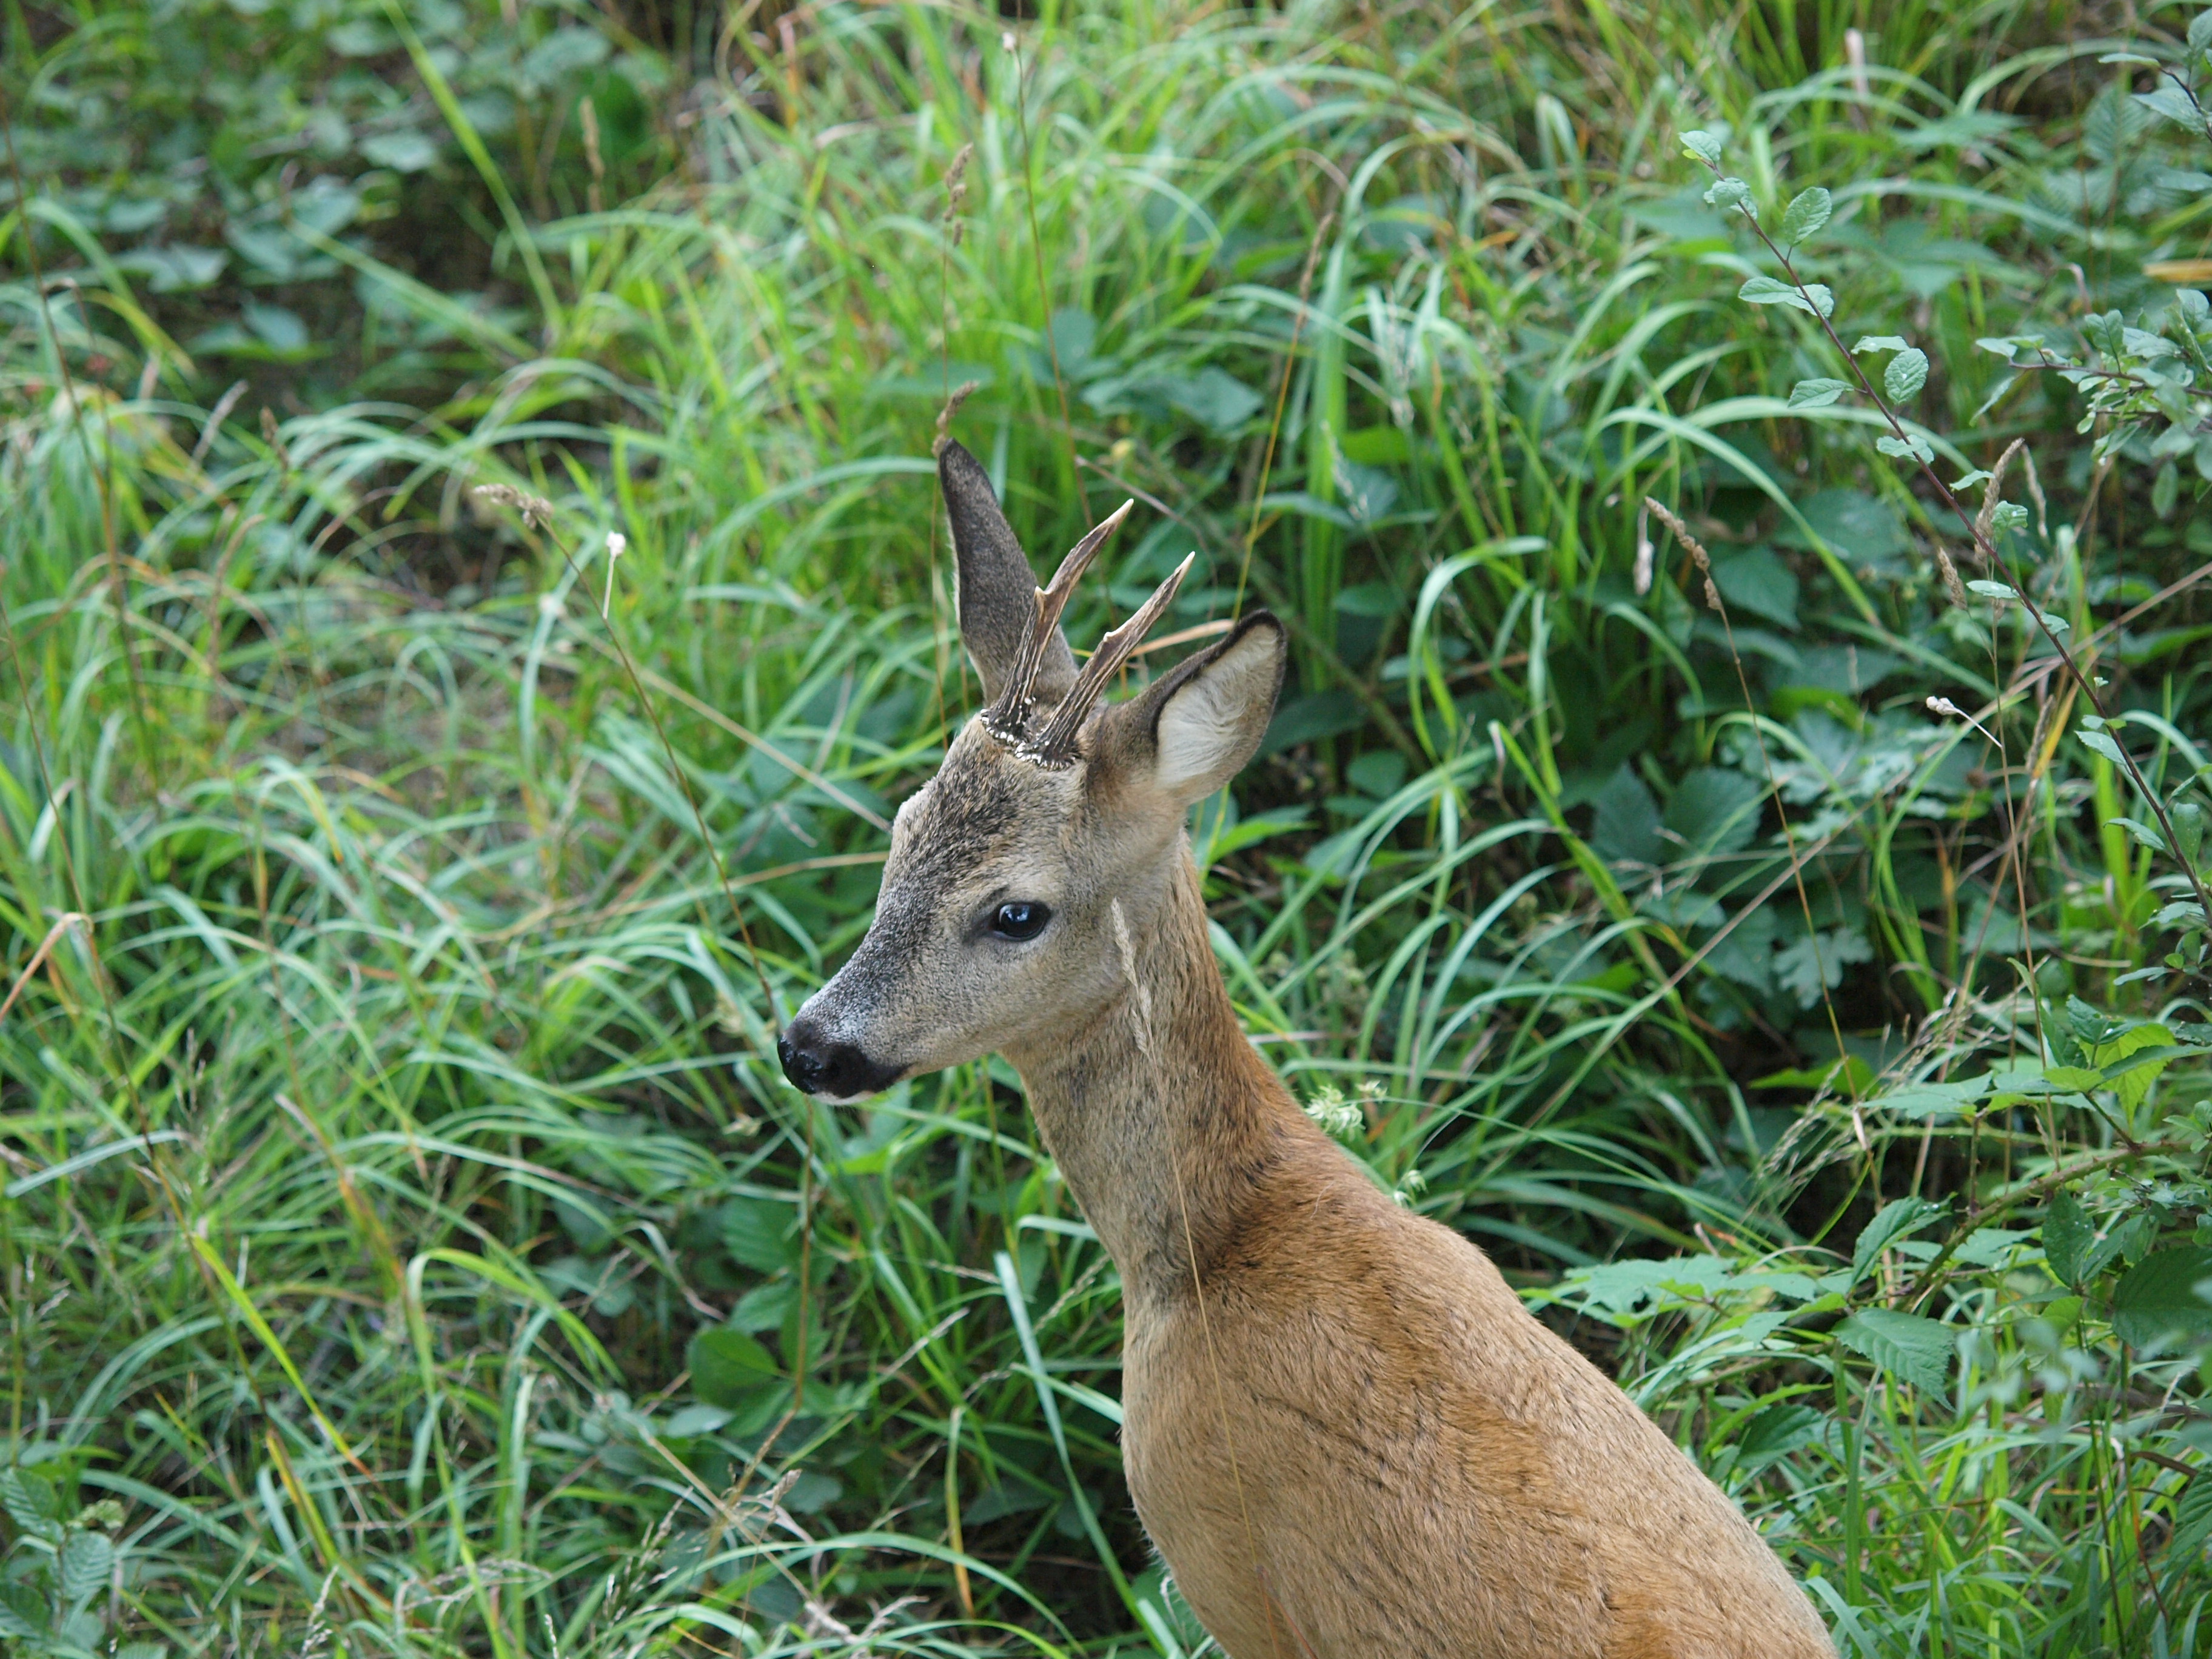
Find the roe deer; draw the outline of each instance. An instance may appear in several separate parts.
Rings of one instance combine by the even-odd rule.
[[[1072,586],[1127,506],[1081,541],[1042,592],[981,469],[964,447],[944,442],[938,465],[957,556],[959,625],[989,704],[956,736],[936,776],[899,808],[873,924],[848,963],[792,1020],[780,1048],[789,1080],[812,1095],[846,1101],[997,1049],[1019,1071],[1041,1133],[1124,1284],[1124,1467],[1139,1514],[1192,1609],[1231,1659],[1827,1659],[1832,1644],[1805,1595],[1738,1510],[1614,1384],[1528,1313],[1483,1252],[1457,1232],[1398,1208],[1305,1114],[1243,1035],[1215,962],[1185,824],[1187,808],[1235,776],[1260,744],[1285,673],[1285,629],[1261,611],[1119,704],[1101,695],[1176,590],[1181,569],[1078,671],[1057,623]]]

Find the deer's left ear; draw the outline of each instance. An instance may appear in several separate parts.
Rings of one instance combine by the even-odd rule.
[[[1267,730],[1285,677],[1287,639],[1281,623],[1265,610],[1246,615],[1218,643],[1186,659],[1138,696],[1109,709],[1100,723],[1093,756],[1124,780],[1152,787],[1182,805],[1212,793],[1234,777],[1252,757]]]

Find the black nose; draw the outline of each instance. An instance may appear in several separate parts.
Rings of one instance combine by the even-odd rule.
[[[805,1022],[794,1022],[778,1039],[778,1055],[787,1079],[804,1093],[845,1100],[876,1092],[896,1079],[899,1068],[872,1061],[857,1045],[829,1040]]]

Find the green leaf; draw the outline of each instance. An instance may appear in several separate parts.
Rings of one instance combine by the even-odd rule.
[[[2071,1194],[2061,1191],[2047,1207],[2042,1231],[2045,1258],[2055,1277],[2071,1288],[2081,1289],[2089,1260],[2089,1254],[2096,1240],[2096,1229],[2085,1210]]]
[[[1910,348],[1893,356],[1885,372],[1885,388],[1893,402],[1902,402],[1913,397],[1923,388],[1928,377],[1929,365],[1925,352]]]
[[[1789,399],[1789,407],[1795,409],[1821,407],[1834,404],[1850,389],[1850,382],[1827,378],[1811,378],[1798,382],[1793,388]]]
[[[723,1204],[715,1214],[723,1245],[739,1264],[759,1272],[773,1273],[794,1264],[798,1259],[797,1210],[793,1205],[769,1200],[738,1196]]]
[[[1934,1320],[1886,1308],[1869,1308],[1852,1315],[1835,1328],[1836,1340],[1869,1359],[1893,1376],[1938,1398],[1945,1395],[1955,1338],[1951,1328]]]
[[[1661,861],[1663,849],[1659,811],[1649,788],[1625,762],[1595,796],[1595,820],[1589,841],[1592,850],[1607,861],[1655,865]]]
[[[2114,1290],[2111,1319],[2114,1334],[2130,1346],[2140,1348],[2162,1347],[2189,1338],[2212,1333],[2212,1307],[2197,1288],[2212,1272],[2212,1247],[2186,1245],[2153,1252],[2123,1275]]]
[[[1759,827],[1764,789],[1758,782],[1733,769],[1702,767],[1683,776],[1668,799],[1662,823],[1684,853],[1692,857],[1718,856],[1741,851],[1750,843]]]
[[[1738,298],[1755,305],[1784,305],[1826,318],[1834,310],[1832,291],[1820,284],[1808,285],[1802,289],[1769,276],[1759,276],[1747,279],[1739,290]]]
[[[2196,104],[2179,85],[2171,79],[2162,78],[2151,93],[2133,94],[2132,102],[2174,123],[2203,131],[2203,117]]]
[[[1863,355],[1875,351],[1898,351],[1906,349],[1909,343],[1900,336],[1863,336],[1851,349],[1853,355]]]
[[[2122,828],[2129,836],[2141,844],[2163,854],[2168,851],[2165,839],[2157,830],[2130,817],[2119,817],[2103,821],[2107,826]]]
[[[62,1512],[61,1503],[53,1486],[47,1479],[27,1468],[0,1467],[0,1504],[15,1525],[25,1532],[52,1542],[61,1536],[57,1523]]]
[[[72,1532],[59,1555],[61,1598],[65,1604],[76,1605],[88,1601],[108,1585],[115,1565],[115,1552],[112,1541],[101,1533]]]
[[[1756,547],[1714,561],[1711,573],[1717,586],[1730,607],[1741,608],[1793,631],[1798,628],[1799,579],[1778,555],[1765,547]]]
[[[50,1614],[39,1593],[28,1584],[0,1583],[0,1637],[29,1643],[45,1636]]]
[[[716,1327],[697,1333],[687,1348],[687,1360],[695,1395],[706,1404],[734,1409],[763,1385],[783,1380],[777,1363],[763,1345],[740,1332]]]
[[[1732,208],[1739,210],[1747,217],[1755,221],[1758,216],[1756,203],[1752,198],[1749,185],[1741,178],[1725,177],[1717,180],[1704,194],[1705,202],[1724,213]]]
[[[2084,731],[2077,733],[2080,740],[2094,752],[2115,764],[2125,767],[2123,754],[2115,739],[2102,732]]]
[[[1832,216],[1832,207],[1830,192],[1824,188],[1814,187],[1802,192],[1793,198],[1785,212],[1780,229],[1780,238],[1784,242],[1793,245],[1804,241],[1823,228]]]
[[[1876,447],[1882,453],[1896,457],[1911,457],[1925,464],[1932,464],[1935,458],[1932,446],[1925,436],[1915,432],[1903,440],[1887,434],[1877,437]]]
[[[2166,1025],[2153,1022],[2130,1027],[2111,1042],[2092,1047],[2090,1058],[2100,1069],[2100,1083],[2115,1090],[2123,1110],[2132,1114],[2142,1104],[2154,1084],[2171,1060],[2187,1053],[2175,1045],[2173,1034]]]
[[[424,133],[411,130],[403,130],[364,138],[358,146],[362,157],[374,166],[407,173],[426,170],[435,163],[440,154],[437,143]]]
[[[1722,141],[1717,135],[1700,130],[1693,130],[1681,135],[1680,141],[1686,154],[1710,167],[1718,168],[1723,153]]]
[[[1778,951],[1773,966],[1779,983],[1796,996],[1801,1006],[1808,1009],[1819,1005],[1825,992],[1839,988],[1846,965],[1872,961],[1873,950],[1863,933],[1847,926],[1825,933],[1814,933]]]
[[[2207,826],[2207,815],[2204,809],[2195,802],[2184,801],[2172,804],[2167,814],[2174,830],[2180,857],[2193,866],[2204,841]]]
[[[1898,1240],[1916,1232],[1944,1214],[1948,1206],[1914,1195],[1893,1200],[1880,1210],[1860,1235],[1854,1249],[1850,1281],[1856,1284],[1871,1271],[1883,1251]]]
[[[2104,1079],[2101,1071],[2093,1067],[2057,1065],[2046,1068],[2043,1076],[2053,1089],[2063,1092],[2084,1093],[2103,1087]]]

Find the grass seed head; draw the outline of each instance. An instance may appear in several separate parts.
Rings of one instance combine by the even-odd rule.
[[[471,492],[478,500],[490,505],[511,507],[520,514],[526,528],[540,528],[550,524],[555,511],[550,501],[504,483],[476,485]]]
[[[1968,601],[1966,593],[1955,566],[1948,550],[1939,544],[1936,549],[1936,558],[1945,591],[1951,602],[1961,610],[1966,608]]]

